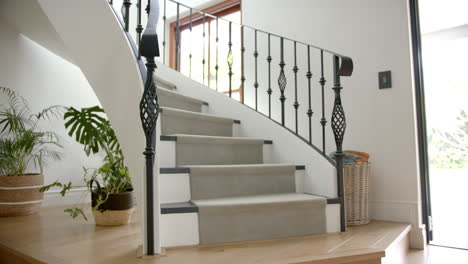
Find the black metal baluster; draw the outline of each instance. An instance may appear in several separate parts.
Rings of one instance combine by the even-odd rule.
[[[205,50],[206,46],[205,39],[206,34],[205,31],[205,22],[206,16],[204,12],[203,14],[203,31],[202,35],[203,39],[202,43],[203,47],[203,51],[202,66],[203,69],[202,70],[203,78],[202,76],[203,82],[204,85],[205,83],[205,62],[206,64],[205,55]]]
[[[297,135],[298,133],[298,111],[299,105],[297,95],[297,74],[298,70],[297,63],[297,54],[296,41],[294,41],[294,65],[293,69],[295,81],[295,101],[293,105],[295,109],[295,131]]]
[[[287,83],[286,77],[284,71],[285,62],[284,61],[284,39],[282,36],[280,39],[280,61],[279,65],[281,69],[280,74],[278,79],[278,83],[280,90],[281,94],[280,98],[281,104],[281,123],[284,127],[285,125],[285,110],[284,103],[286,99],[284,95],[284,93]]]
[[[163,62],[165,65],[166,61],[166,25],[167,19],[166,12],[167,0],[164,0],[163,20],[163,40],[162,44],[163,48]],[[177,19],[178,21],[178,18]]]
[[[228,74],[229,76],[229,97],[232,97],[232,76],[233,74],[232,69],[233,61],[232,42],[232,22],[229,22],[229,40],[228,45],[229,49],[227,57],[227,61],[229,70]]]
[[[241,29],[241,87],[242,91],[241,96],[241,102],[244,103],[244,88],[246,77],[245,79],[244,64],[244,55],[245,51],[244,40],[244,27],[242,24]]]
[[[143,29],[143,27],[141,23],[141,14],[142,6],[141,8],[142,1],[140,0],[138,0],[137,5],[138,10],[137,23],[136,31],[137,33],[137,38],[138,44],[137,42],[138,48],[138,59],[142,58],[141,57],[141,36]]]
[[[344,204],[344,191],[343,168],[343,157],[344,155],[342,150],[343,140],[346,128],[346,122],[345,113],[342,105],[341,98],[340,94],[342,89],[341,85],[340,80],[339,68],[340,60],[338,56],[333,56],[333,60],[334,70],[333,74],[334,76],[334,85],[333,89],[335,93],[335,97],[333,110],[331,120],[331,124],[332,130],[334,134],[336,146],[336,166],[337,170],[338,192],[338,197],[340,198],[341,220],[341,230],[342,232],[346,231],[346,220]]]
[[[255,80],[254,84],[255,92],[255,110],[258,110],[258,87],[259,87],[257,75],[257,63],[259,53],[258,55],[257,44],[257,30],[255,30],[255,38],[254,42],[255,50],[253,56],[254,54],[255,62]]]
[[[193,46],[192,41],[193,43],[192,26],[192,13],[193,11],[191,7],[190,10],[190,29],[189,27],[190,33],[190,45],[189,62],[189,76],[191,79],[192,75],[192,52]]]
[[[125,32],[128,32],[129,30],[129,20],[130,14],[129,10],[131,5],[131,1],[129,0],[123,0],[123,2],[122,6],[121,11],[125,26],[124,27]]]
[[[154,198],[154,191],[153,186],[156,175],[154,175],[155,152],[156,148],[155,142],[156,134],[156,126],[159,113],[159,106],[156,85],[153,79],[153,75],[156,69],[155,58],[160,56],[157,32],[156,34],[157,15],[151,14],[148,18],[148,22],[145,30],[142,36],[141,47],[141,55],[146,58],[147,76],[142,97],[139,105],[140,111],[140,117],[146,140],[146,145],[144,153],[145,157],[146,195],[145,199],[146,207],[146,232],[145,236],[146,242],[146,255],[155,255],[154,235],[155,231],[154,222],[155,209]],[[159,205],[156,203],[156,214],[159,214]],[[152,0],[156,6],[156,10],[158,10],[158,1]]]
[[[313,144],[312,143],[312,118],[313,112],[311,106],[311,81],[312,75],[311,71],[310,52],[310,46],[307,46],[308,66],[308,70],[306,76],[308,80],[308,109],[307,113],[309,124],[309,143]]]
[[[320,122],[322,127],[322,150],[323,154],[326,154],[326,137],[325,130],[327,121],[325,117],[325,100],[324,89],[326,81],[324,77],[324,70],[323,55],[323,51],[322,49],[320,53],[321,59],[321,77],[319,82],[321,86],[322,113],[322,117]]]
[[[219,61],[219,43],[219,39],[218,35],[219,31],[218,21],[218,17],[216,17],[216,40],[215,38],[216,44],[216,63],[215,67],[216,75],[216,91],[218,91],[218,81]]]
[[[176,71],[180,71],[180,41],[180,5],[181,4],[177,3],[177,10],[176,23],[175,42],[175,69]]]
[[[271,34],[268,34],[268,54],[267,58],[268,66],[268,91],[267,89],[268,97],[268,115],[271,119],[271,96],[272,92],[271,85],[271,63],[272,59],[271,54]]]

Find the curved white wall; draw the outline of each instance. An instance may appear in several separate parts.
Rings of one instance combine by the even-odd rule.
[[[143,89],[143,85],[136,61],[127,39],[111,8],[106,0],[86,0],[74,1],[52,0],[37,0],[64,43],[77,65],[82,71],[93,88],[107,114],[121,145],[132,179],[139,205],[144,205],[143,192],[144,158],[142,154],[144,150],[144,137],[139,116],[139,104]],[[142,212],[141,216],[143,221],[144,214]]]
[[[159,62],[155,75],[160,77],[175,84],[179,93],[202,100],[210,104],[207,108],[209,113],[241,120],[240,130],[240,136],[273,140],[273,144],[266,162],[289,163],[300,165],[306,165],[306,172],[303,181],[300,185],[302,190],[309,193],[317,194],[332,197],[336,197],[336,171],[334,166],[316,151],[296,136],[277,124],[273,122],[266,117],[232,99],[182,75]]]

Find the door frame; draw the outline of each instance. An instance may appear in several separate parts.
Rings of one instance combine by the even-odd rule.
[[[421,36],[419,12],[419,4],[418,0],[409,0],[409,9],[411,32],[411,41],[412,53],[413,69],[415,96],[415,100],[417,124],[417,140],[419,159],[420,183],[421,188],[422,216],[423,224],[425,224],[426,236],[426,242],[428,243],[433,239],[432,220],[431,222],[432,214],[430,192],[429,164],[428,153],[428,143],[426,117],[426,111],[424,85],[423,73],[422,52]]]

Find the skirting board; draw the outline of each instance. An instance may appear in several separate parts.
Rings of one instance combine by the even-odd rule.
[[[412,229],[410,233],[410,247],[416,249],[424,249],[426,244],[425,235],[425,228],[423,224],[421,227],[421,216],[419,208],[420,206],[418,202],[412,201],[384,200],[377,200],[369,202],[370,218],[373,220],[379,220],[412,223]]]
[[[42,206],[48,206],[69,205],[80,204],[91,200],[90,194],[87,190],[87,188],[78,188],[67,191],[66,195],[62,197],[59,190],[50,190],[44,193],[44,198]]]

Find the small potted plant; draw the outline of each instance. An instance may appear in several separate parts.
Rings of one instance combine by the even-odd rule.
[[[133,211],[134,203],[134,195],[130,177],[128,170],[124,163],[124,157],[114,131],[111,126],[109,121],[105,118],[103,109],[98,106],[87,108],[83,108],[80,110],[70,107],[64,116],[66,122],[65,126],[69,131],[69,135],[75,138],[77,142],[83,145],[86,155],[96,154],[103,150],[105,154],[102,167],[96,169],[84,168],[84,181],[88,189],[91,193],[91,201],[93,216],[97,225],[110,226],[128,224]],[[64,184],[57,181],[52,184],[44,187],[40,191],[45,191],[54,186],[63,188],[61,192],[62,196],[73,187],[71,183]],[[86,221],[87,218],[83,210],[82,206],[66,209],[65,212],[75,218],[81,215]]]
[[[62,115],[64,107],[58,106],[52,106],[44,109],[37,113],[32,113],[26,100],[17,93],[8,88],[0,87],[0,93],[6,102],[2,101],[0,107],[0,216],[16,216],[27,215],[37,213],[40,209],[43,198],[43,194],[39,190],[44,184],[43,168],[47,165],[49,160],[57,160],[61,159],[61,154],[58,150],[61,148],[58,137],[54,132],[41,130],[39,126],[39,121]]]

